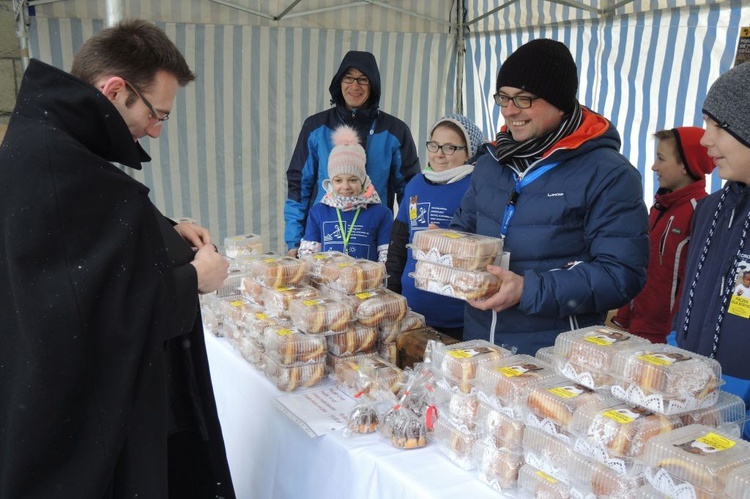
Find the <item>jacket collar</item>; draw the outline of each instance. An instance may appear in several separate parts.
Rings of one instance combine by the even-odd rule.
[[[706,185],[705,178],[704,179],[700,179],[682,188],[675,191],[661,190],[657,191],[655,198],[655,206],[656,206],[662,209],[667,209],[672,206],[693,198],[697,200],[707,195],[705,189]]]

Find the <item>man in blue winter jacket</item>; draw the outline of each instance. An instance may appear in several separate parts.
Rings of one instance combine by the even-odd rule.
[[[577,68],[568,48],[560,42],[539,38],[519,47],[500,68],[494,98],[506,120],[494,143],[476,165],[470,186],[452,222],[453,229],[504,238],[504,249],[510,252],[510,271],[491,265],[487,269],[503,281],[498,292],[484,301],[468,303],[465,310],[464,339],[482,338],[519,349],[519,353],[534,354],[539,348],[552,345],[558,333],[604,322],[606,313],[630,301],[644,286],[649,254],[648,219],[639,172],[618,152],[621,144],[618,132],[608,120],[580,105],[576,98],[578,83]]]
[[[329,87],[333,107],[309,117],[305,120],[287,171],[288,191],[284,209],[285,227],[285,239],[290,255],[296,256],[304,230],[309,210],[325,193],[321,183],[328,177],[327,164],[329,155],[333,147],[331,136],[334,130],[344,123],[355,129],[366,152],[366,172],[384,203],[392,210],[395,198],[400,202],[406,183],[420,171],[418,155],[410,129],[403,121],[380,110],[379,105],[381,93],[380,73],[374,55],[368,52],[350,51],[345,56]]]

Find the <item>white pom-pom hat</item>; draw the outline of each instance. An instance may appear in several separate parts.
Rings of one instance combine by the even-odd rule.
[[[353,175],[359,178],[364,186],[367,177],[366,170],[366,154],[364,149],[360,144],[356,131],[352,128],[343,124],[333,132],[332,139],[334,146],[329,156],[328,163],[328,173],[329,179],[333,179],[336,175]]]

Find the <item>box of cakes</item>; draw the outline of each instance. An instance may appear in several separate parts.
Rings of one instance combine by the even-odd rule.
[[[376,262],[364,259],[353,259],[349,261],[331,261],[324,264],[320,267],[320,275],[322,283],[338,291],[348,294],[353,294],[384,287],[386,278],[385,264],[381,262]]]
[[[499,278],[490,272],[477,270],[466,270],[438,264],[427,261],[417,261],[415,271],[409,274],[414,279],[416,288],[422,290],[454,298],[466,300],[481,300],[490,296],[499,290],[501,282]]]
[[[441,375],[452,386],[467,394],[472,390],[478,367],[483,363],[513,355],[510,351],[484,340],[471,340],[450,345],[435,343],[430,355],[430,360],[434,367],[436,375]]]
[[[227,237],[224,240],[224,248],[226,256],[233,258],[243,256],[259,254],[263,252],[262,236],[255,234],[245,234],[243,235],[239,235]]]
[[[345,331],[355,319],[353,306],[347,301],[341,301],[328,297],[310,299],[292,300],[289,305],[288,314],[293,323],[301,330],[309,334],[317,334],[329,331]]]
[[[325,361],[327,351],[325,337],[318,335],[307,335],[292,327],[276,325],[265,327],[262,341],[266,355],[278,363],[285,366],[297,364],[317,363]]]
[[[451,267],[468,270],[484,270],[487,265],[495,263],[496,258],[503,252],[503,239],[447,229],[431,229],[415,232],[412,243],[409,245],[415,260],[431,262]]]

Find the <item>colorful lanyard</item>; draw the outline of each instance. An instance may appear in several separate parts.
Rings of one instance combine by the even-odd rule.
[[[501,235],[504,239],[506,235],[510,221],[515,212],[515,205],[523,188],[533,182],[547,172],[558,165],[560,163],[556,162],[555,163],[551,163],[538,168],[522,178],[520,181],[517,181],[514,189],[511,193],[506,206],[501,229]]]
[[[348,243],[351,237],[352,231],[360,211],[360,208],[357,208],[356,212],[350,225],[349,230],[345,233],[344,229],[344,225],[340,213],[340,209],[337,208],[336,211],[338,219],[339,226],[341,233],[344,246],[345,253],[349,254],[348,253]]]

